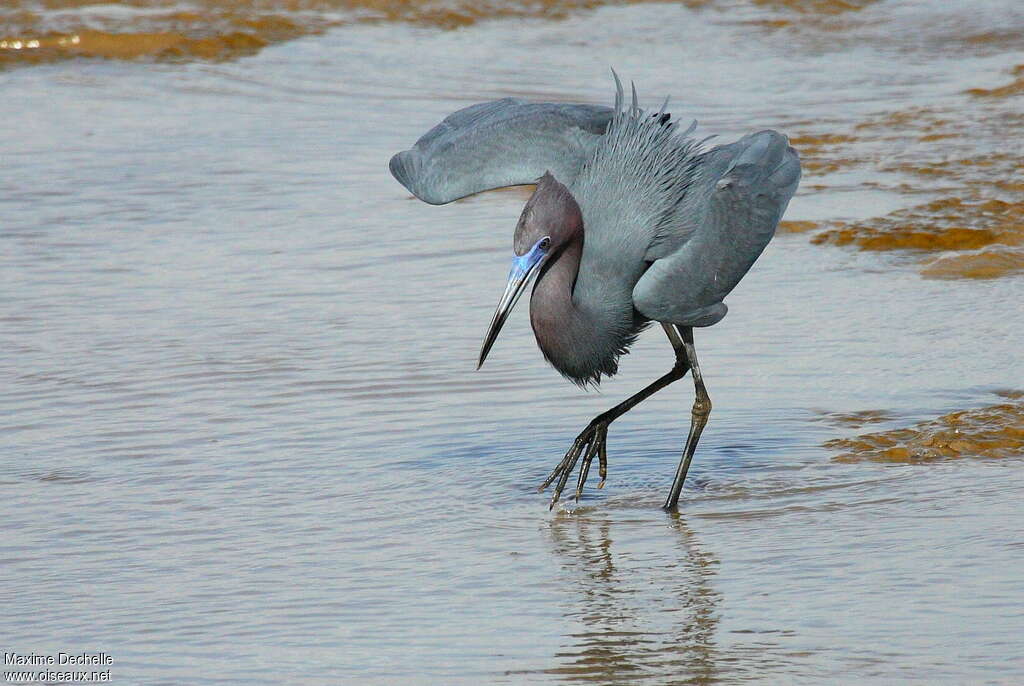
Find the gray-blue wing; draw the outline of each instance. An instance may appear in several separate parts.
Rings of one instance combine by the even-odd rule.
[[[570,184],[598,140],[605,132],[613,113],[611,108],[601,106],[546,103],[531,103],[515,98],[505,99],[477,104],[453,113],[419,139],[411,149],[396,154],[390,161],[390,169],[395,178],[418,198],[430,204],[443,204],[481,191],[507,186],[532,184],[548,170],[563,184]]]
[[[784,136],[774,131],[760,131],[731,144],[717,147],[704,154],[697,178],[678,207],[678,239],[661,235],[644,258],[653,262],[633,289],[634,307],[651,320],[690,326],[710,326],[725,316],[727,309],[722,300],[740,281],[770,241],[785,210],[799,183],[801,172],[799,158]]]

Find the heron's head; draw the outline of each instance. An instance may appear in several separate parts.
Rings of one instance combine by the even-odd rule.
[[[555,251],[575,237],[582,228],[582,215],[578,204],[567,187],[555,179],[550,173],[546,172],[538,181],[536,188],[523,210],[515,230],[513,247],[516,256],[522,256],[528,253],[537,243],[545,238],[549,238],[551,251]]]
[[[580,207],[568,189],[547,171],[538,181],[535,191],[524,208],[514,233],[514,255],[507,285],[493,317],[479,355],[478,368],[482,365],[508,316],[529,282],[542,268],[545,263],[556,257],[560,250],[582,232],[583,222]]]

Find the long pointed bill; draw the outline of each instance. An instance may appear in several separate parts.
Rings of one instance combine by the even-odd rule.
[[[530,280],[539,270],[547,255],[547,247],[549,240],[545,238],[537,242],[529,252],[524,255],[514,257],[510,271],[507,285],[491,321],[488,331],[481,348],[477,369],[482,366],[501,329],[518,300],[524,291]]]

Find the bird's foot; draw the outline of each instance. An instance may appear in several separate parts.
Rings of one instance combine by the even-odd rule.
[[[607,430],[610,422],[595,419],[580,433],[561,461],[540,487],[538,491],[543,491],[557,479],[556,485],[549,509],[553,508],[558,501],[570,475],[577,462],[582,458],[575,496],[577,503],[587,478],[593,458],[597,456],[599,460],[599,473],[601,480],[597,488],[603,488],[607,473],[607,457],[606,450]]]

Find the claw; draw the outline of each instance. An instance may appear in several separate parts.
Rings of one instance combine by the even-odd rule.
[[[555,489],[549,510],[553,508],[554,504],[558,502],[570,474],[578,458],[579,450],[574,450],[574,454],[573,459],[566,469],[563,470]]]
[[[581,439],[578,437],[560,462],[539,488],[537,492],[542,492],[559,476],[570,460],[572,453],[577,447]]]
[[[601,478],[600,489],[605,484],[607,470],[607,458],[606,449],[607,425],[603,423],[593,423],[580,433],[562,459],[540,487],[538,491],[543,491],[558,479],[549,507],[550,511],[559,500],[570,475],[582,456],[582,461],[575,491],[575,500],[578,502],[589,474],[594,457],[598,456]]]
[[[545,487],[552,482],[555,477],[559,477],[549,508],[550,511],[558,501],[564,488],[570,474],[579,458],[580,453],[590,443],[582,433],[574,442],[560,463],[548,478],[545,483]]]
[[[583,458],[583,463],[580,469],[577,486],[575,494],[575,501],[578,502],[588,475],[592,461],[593,454],[597,448],[596,436],[588,445],[587,451]]]

